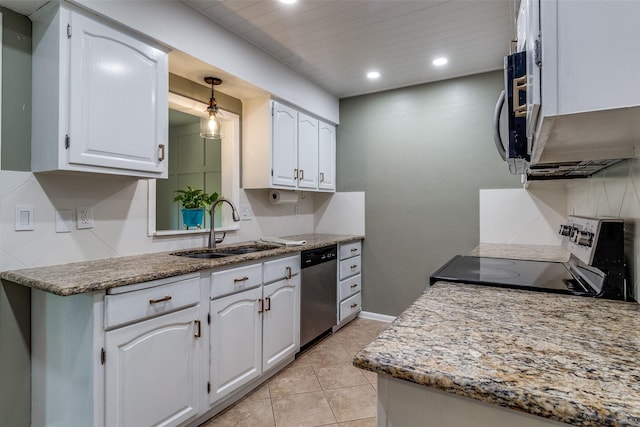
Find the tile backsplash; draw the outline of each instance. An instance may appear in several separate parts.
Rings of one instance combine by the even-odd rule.
[[[83,174],[79,175],[35,174],[27,172],[0,171],[0,270],[14,269],[111,257],[198,247],[205,246],[207,239],[207,234],[153,237],[148,235],[148,181],[125,177]],[[270,206],[265,191],[244,192],[240,191],[240,204],[250,204],[254,213],[254,219],[240,222],[240,230],[228,233],[225,243],[257,239],[262,236],[309,233],[314,229],[313,197],[307,197],[298,203],[299,215],[293,215],[293,206]],[[93,206],[95,228],[87,229],[77,229],[74,222],[70,233],[55,233],[55,210],[75,210],[77,206]],[[34,231],[14,231],[15,205],[29,205],[34,207]]]

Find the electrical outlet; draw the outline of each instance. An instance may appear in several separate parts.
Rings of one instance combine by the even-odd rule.
[[[94,227],[93,212],[93,207],[87,206],[77,206],[76,209],[76,220],[78,229],[89,229]]]

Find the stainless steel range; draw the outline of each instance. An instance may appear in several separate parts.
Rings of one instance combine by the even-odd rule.
[[[456,256],[444,265],[430,277],[430,285],[440,280],[511,288],[622,300],[630,300],[632,292],[628,289],[625,276],[624,241],[624,224],[622,219],[607,219],[570,216],[567,224],[561,227],[560,232],[571,255],[567,263],[513,259],[466,256]]]

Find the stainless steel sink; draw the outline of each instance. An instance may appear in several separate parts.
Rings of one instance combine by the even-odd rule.
[[[190,250],[172,253],[171,255],[191,258],[204,259],[212,259],[238,255],[248,254],[273,249],[280,247],[276,245],[252,245],[250,246],[245,246],[224,248],[212,249]]]
[[[208,252],[189,252],[185,253],[174,253],[170,255],[180,256],[184,257],[202,259],[212,259],[225,257],[233,255],[231,254],[222,253]]]

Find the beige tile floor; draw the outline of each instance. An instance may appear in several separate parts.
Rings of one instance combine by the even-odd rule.
[[[291,364],[267,382],[232,406],[200,426],[205,427],[223,426],[276,427],[330,426],[335,427],[376,427],[376,375],[353,367],[351,362],[356,353],[375,338],[388,324],[372,320],[357,318],[348,325],[309,348]]]

